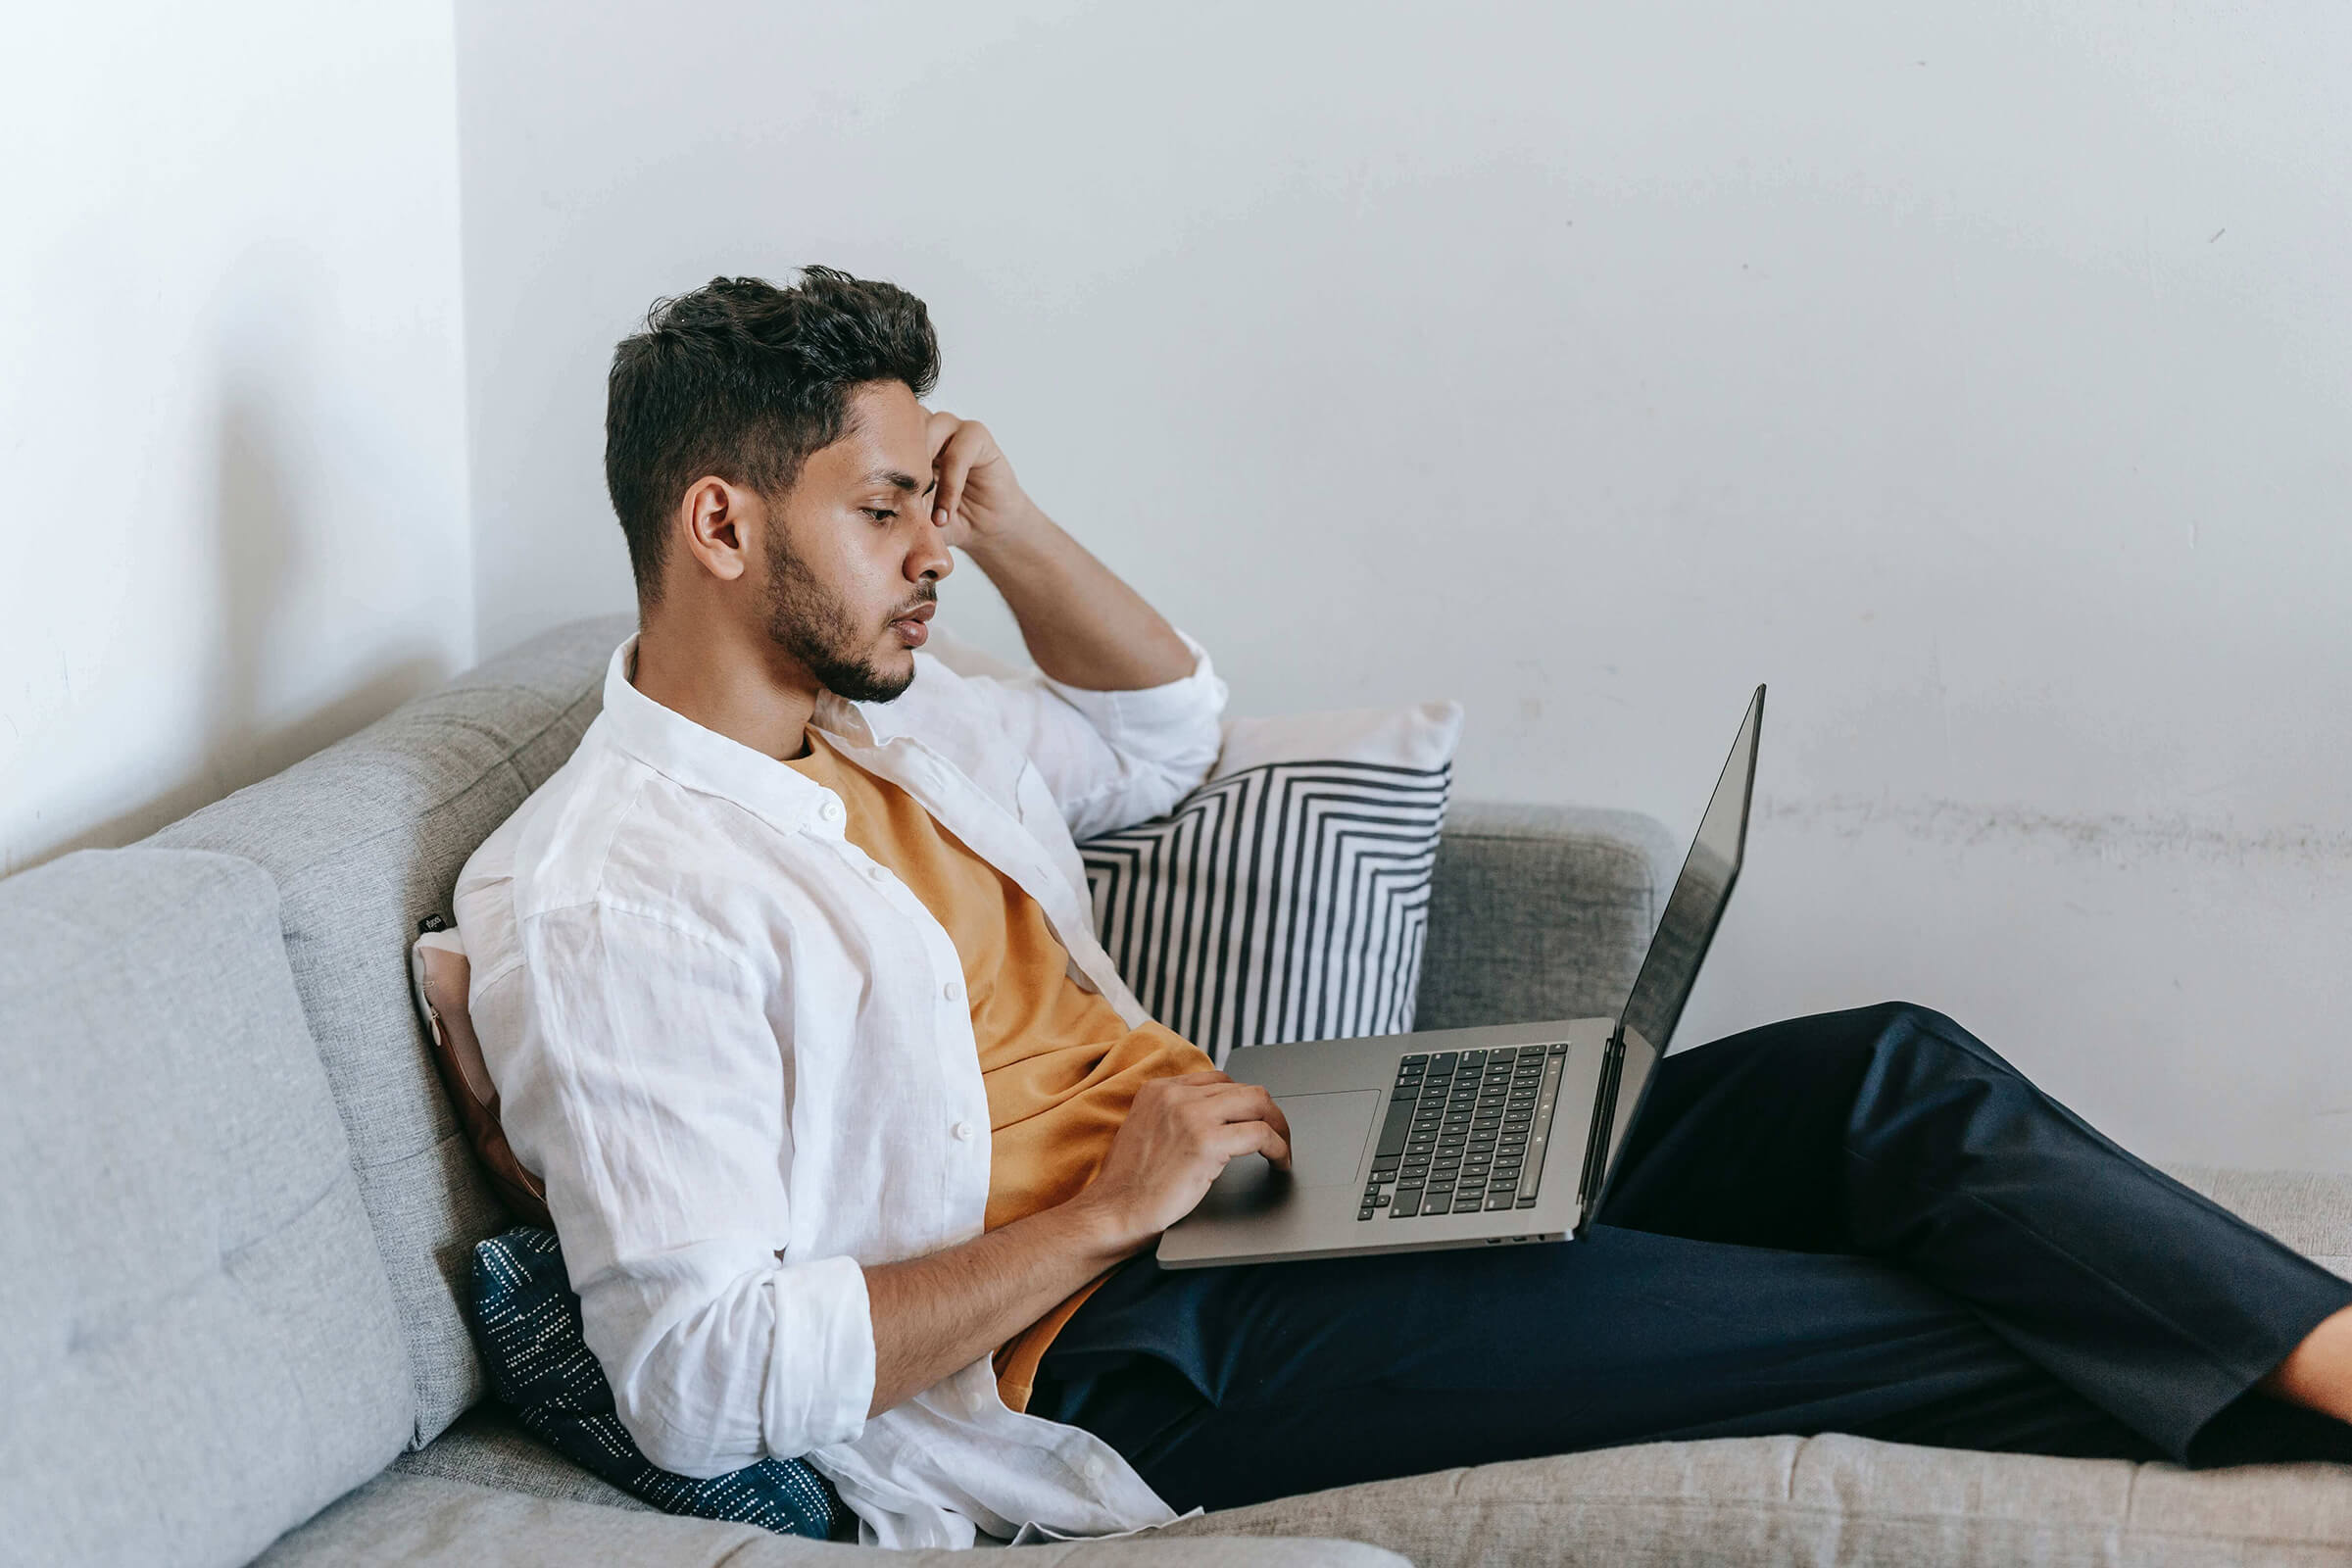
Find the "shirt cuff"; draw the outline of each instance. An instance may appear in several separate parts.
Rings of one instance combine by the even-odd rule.
[[[1104,739],[1120,750],[1150,755],[1153,738],[1180,735],[1202,720],[1213,721],[1223,710],[1229,693],[1203,646],[1179,627],[1176,633],[1196,659],[1192,673],[1158,686],[1121,691],[1091,690],[1072,686],[1039,672],[1041,682],[1084,715]]]
[[[863,1270],[854,1258],[845,1255],[778,1268],[769,1280],[774,1305],[775,1340],[762,1408],[762,1439],[770,1454],[792,1459],[819,1447],[855,1441],[862,1434],[875,1386],[875,1351],[869,1301]]]

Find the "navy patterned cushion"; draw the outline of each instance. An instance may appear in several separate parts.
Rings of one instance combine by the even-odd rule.
[[[523,1427],[575,1462],[657,1507],[674,1514],[752,1524],[782,1534],[826,1540],[847,1512],[831,1484],[805,1461],[770,1459],[717,1478],[696,1479],[657,1468],[646,1459],[615,1416],[612,1389],[584,1341],[579,1298],[572,1293],[557,1236],[543,1227],[517,1226],[475,1246],[472,1275],[471,1325],[497,1396],[514,1410]]]

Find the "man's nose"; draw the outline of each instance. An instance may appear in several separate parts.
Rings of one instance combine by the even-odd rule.
[[[916,538],[906,557],[906,574],[910,581],[943,579],[953,571],[955,564],[952,554],[940,537],[941,530],[930,522],[926,512],[919,519]]]

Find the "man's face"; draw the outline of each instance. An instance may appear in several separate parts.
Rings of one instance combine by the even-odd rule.
[[[804,664],[826,689],[847,700],[888,702],[902,694],[914,676],[913,650],[926,641],[939,579],[953,570],[953,561],[929,513],[932,478],[927,413],[902,381],[866,383],[851,395],[851,426],[840,439],[808,456],[793,488],[768,514],[765,596],[766,629],[777,645]]]

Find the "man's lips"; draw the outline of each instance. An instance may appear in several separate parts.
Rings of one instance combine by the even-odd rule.
[[[905,646],[911,649],[922,646],[928,639],[928,622],[936,612],[936,603],[926,602],[917,605],[902,615],[893,619],[890,624]]]

